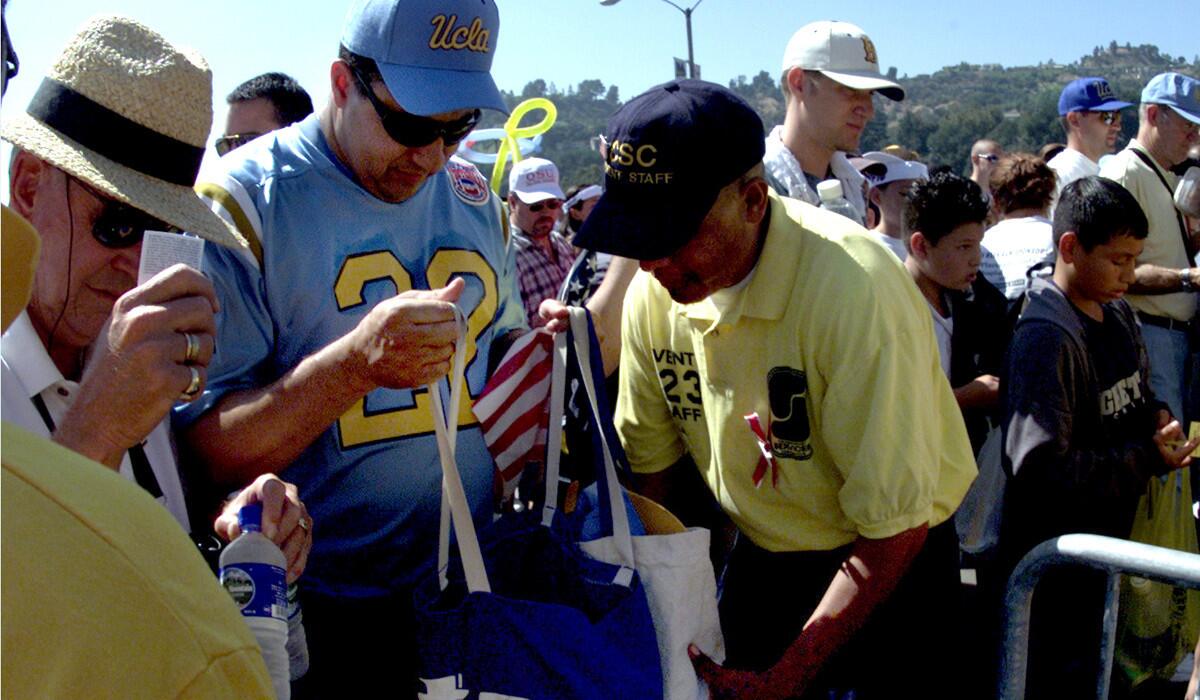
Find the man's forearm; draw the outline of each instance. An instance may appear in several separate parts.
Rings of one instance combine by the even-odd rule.
[[[1155,295],[1173,293],[1185,291],[1183,280],[1185,274],[1194,288],[1200,288],[1200,269],[1196,268],[1169,268],[1148,264],[1143,264],[1136,267],[1135,272],[1135,282],[1129,288],[1129,293],[1144,295]]]
[[[611,375],[618,367],[621,348],[621,322],[623,302],[628,285],[639,268],[638,261],[627,258],[614,257],[599,288],[586,306],[592,314],[600,342],[605,376]]]
[[[924,545],[928,527],[921,526],[884,539],[874,540],[860,537],[855,543],[850,554],[832,580],[817,608],[806,623],[804,629],[769,673],[771,686],[790,693],[801,694],[832,655],[856,634],[879,604],[889,597]]]
[[[229,393],[182,434],[182,438],[206,465],[211,476],[218,484],[235,488],[248,483],[261,474],[280,471],[291,463],[320,435],[373,387],[364,385],[357,375],[347,370],[343,338],[308,357],[277,381],[265,387]]]

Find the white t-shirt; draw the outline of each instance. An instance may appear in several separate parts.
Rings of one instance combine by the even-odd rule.
[[[1026,290],[1028,269],[1039,263],[1054,261],[1056,253],[1053,241],[1052,226],[1049,220],[1041,216],[1002,220],[986,231],[981,243],[983,253],[979,272],[1011,301],[1017,298]]]
[[[901,262],[905,261],[908,255],[907,250],[902,240],[883,233],[876,230],[871,230],[870,233],[894,253],[898,257]]]
[[[951,369],[951,341],[953,333],[953,316],[943,317],[935,307],[926,300],[933,320],[935,335],[939,351],[939,356],[941,367],[948,380]]]
[[[1056,201],[1063,188],[1071,182],[1082,177],[1098,175],[1100,171],[1099,165],[1080,152],[1070,148],[1066,148],[1048,162],[1047,166],[1057,175]]]

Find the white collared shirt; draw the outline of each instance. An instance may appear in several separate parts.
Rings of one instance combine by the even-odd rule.
[[[49,437],[51,432],[34,403],[33,397],[40,396],[53,421],[58,423],[72,403],[79,389],[79,383],[64,379],[46,351],[26,312],[22,312],[3,335],[0,347],[0,417],[38,435]],[[156,426],[144,443],[145,452],[163,495],[157,499],[188,533],[190,529],[168,417]],[[135,480],[130,458],[126,453],[121,463],[120,474],[131,482]]]

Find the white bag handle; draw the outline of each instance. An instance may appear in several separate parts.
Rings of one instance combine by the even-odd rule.
[[[601,413],[598,407],[597,393],[592,377],[590,353],[591,349],[587,313],[582,307],[568,307],[571,331],[584,385],[595,423],[601,439],[608,496],[608,506],[612,514],[614,542],[620,558],[620,565],[627,568],[618,574],[618,583],[628,585],[635,564],[630,524],[606,432],[600,427]],[[557,501],[557,490],[562,437],[562,408],[565,390],[566,333],[558,333],[555,339],[554,369],[552,373],[550,418],[546,475],[546,502],[543,513],[543,524],[549,526]]]
[[[457,332],[454,357],[450,377],[450,412],[444,412],[440,391],[440,379],[426,386],[431,399],[433,420],[443,475],[442,486],[441,520],[439,534],[438,571],[440,586],[443,591],[448,586],[447,573],[449,554],[449,526],[452,521],[464,569],[468,592],[490,592],[490,587],[472,517],[455,459],[459,409],[461,402],[465,371],[466,319],[460,308],[454,304]]]

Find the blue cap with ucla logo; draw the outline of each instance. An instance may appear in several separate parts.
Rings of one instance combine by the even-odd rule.
[[[765,152],[762,120],[745,101],[721,85],[697,80],[676,80],[654,87],[627,102],[610,119],[606,139],[605,190],[574,242],[576,246],[640,260],[652,260],[668,257],[685,245],[695,234],[721,190],[760,162]]]
[[[1156,75],[1150,80],[1142,91],[1141,102],[1145,104],[1162,104],[1170,106],[1182,117],[1194,123],[1200,124],[1200,81],[1180,73],[1170,72]]]
[[[499,17],[494,0],[356,0],[347,17],[341,42],[350,52],[375,60],[390,93],[405,110],[416,115],[427,116],[466,109],[489,108],[508,113],[490,72],[498,37]]]
[[[1124,108],[1132,106],[1132,103],[1117,100],[1115,94],[1105,78],[1095,77],[1084,77],[1072,81],[1065,86],[1060,95],[1058,106],[1059,115],[1064,116],[1071,112],[1083,111],[1094,112],[1117,111]]]

